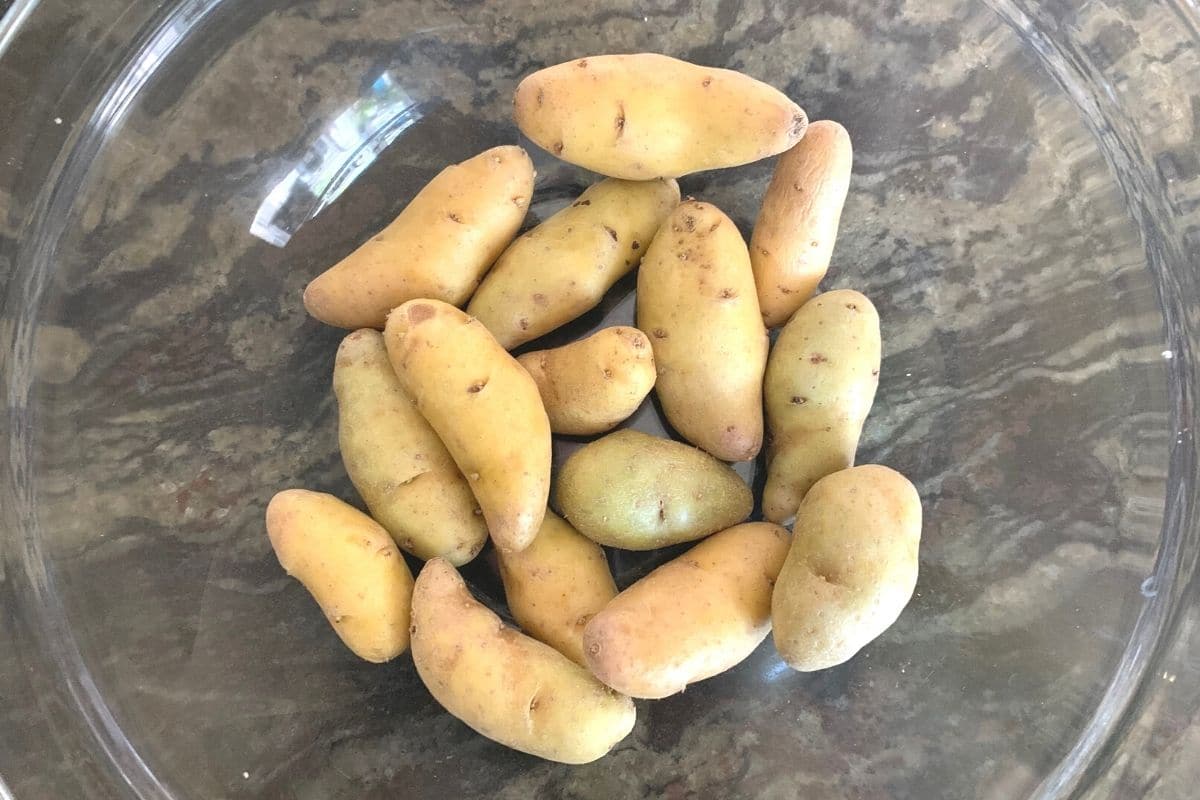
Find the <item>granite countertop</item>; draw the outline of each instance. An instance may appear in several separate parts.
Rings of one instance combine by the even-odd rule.
[[[0,798],[144,797],[863,798],[1063,797],[1186,800],[1200,783],[1200,637],[1195,600],[1194,304],[1200,207],[1199,102],[1200,18],[1185,2],[813,2],[804,6],[718,0],[599,3],[299,0],[151,2],[41,0],[0,60],[0,228],[0,370],[7,386],[0,474]],[[334,638],[301,587],[281,574],[262,531],[263,508],[274,490],[298,484],[357,500],[339,461],[329,372],[341,333],[308,319],[298,301],[305,282],[388,221],[440,166],[517,137],[508,106],[514,83],[529,70],[586,53],[655,50],[764,77],[800,100],[813,119],[839,119],[855,139],[855,170],[827,288],[861,288],[879,307],[885,340],[880,390],[859,458],[892,465],[917,483],[925,511],[920,584],[901,621],[847,666],[807,676],[785,669],[768,642],[738,668],[659,703],[639,703],[635,732],[601,762],[570,768],[511,753],[475,735],[436,706],[405,656],[383,667],[358,663]],[[684,178],[683,191],[718,204],[748,235],[772,163]],[[584,187],[590,177],[530,147],[540,177],[531,220],[543,218]],[[602,306],[557,338],[632,319],[632,280],[622,281]],[[485,553],[466,573],[482,598],[501,603],[494,566]],[[636,579],[652,562],[613,552],[618,582]],[[631,424],[663,430],[650,402]]]

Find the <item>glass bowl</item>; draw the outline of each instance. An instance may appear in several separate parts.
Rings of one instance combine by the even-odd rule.
[[[611,3],[217,0],[15,2],[0,32],[0,365],[6,390],[0,482],[0,796],[24,798],[446,798],[1190,798],[1198,779],[1200,649],[1195,632],[1197,272],[1200,219],[1200,11],[1187,0],[1108,2],[625,2]],[[518,754],[478,736],[437,707],[405,656],[381,667],[358,662],[337,640],[305,591],[278,568],[262,528],[266,500],[287,485],[323,489],[357,502],[337,455],[330,370],[341,332],[310,320],[299,302],[305,282],[388,221],[437,169],[495,144],[521,141],[509,114],[514,83],[531,70],[580,55],[649,50],[742,70],[784,89],[817,118],[841,120],[856,142],[855,174],[827,287],[864,290],[882,312],[885,351],[879,392],[859,456],[905,472],[920,488],[926,516],[918,590],[897,624],[847,665],[811,675],[786,670],[768,642],[737,668],[665,701],[640,704],[636,730],[602,761],[573,768]],[[773,163],[685,178],[683,192],[717,203],[748,233]],[[593,178],[527,144],[540,172],[531,223],[553,211]],[[562,336],[630,319],[632,280]],[[468,573],[482,598],[502,600],[486,555]],[[645,572],[650,560],[612,554],[622,585]],[[630,424],[661,431],[650,403]]]

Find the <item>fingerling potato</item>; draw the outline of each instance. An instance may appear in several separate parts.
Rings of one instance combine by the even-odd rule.
[[[555,495],[558,509],[577,530],[599,544],[631,550],[646,550],[698,539],[742,521],[751,513],[753,501],[750,489],[730,467],[710,455],[685,444],[624,428],[583,446],[570,456],[559,472]]]
[[[766,411],[771,440],[768,449],[768,473],[763,495],[763,510],[767,520],[782,523],[791,517],[811,485],[826,475],[852,466],[862,428],[874,400],[881,360],[881,339],[878,313],[868,298],[850,289],[824,293],[802,306],[782,330],[772,351],[765,376]]]
[[[518,126],[533,142],[564,160],[605,175],[634,180],[681,176],[697,171],[742,165],[785,151],[802,138],[808,123],[804,110],[773,87],[738,72],[696,65],[660,54],[593,55],[545,68],[522,79],[515,93],[514,112]]]
[[[777,581],[771,605],[775,645],[786,663],[798,671],[813,671],[842,664],[891,626],[909,601],[918,578],[918,554],[922,520],[921,500],[914,486],[900,473],[880,465],[864,465],[834,473],[819,480],[805,497],[797,513],[791,547]]]
[[[461,163],[446,168],[424,187],[394,221],[334,266],[314,279],[304,291],[304,305],[311,315],[325,323],[342,328],[382,328],[389,310],[413,298],[431,297],[457,306],[466,303],[484,274],[516,234],[526,214],[533,191],[534,170],[527,153],[516,145],[493,148]]]
[[[768,346],[745,242],[733,222],[714,205],[688,200],[676,208],[655,237],[638,273],[636,324],[651,339],[658,376],[655,389],[669,423],[686,439],[724,461],[743,461],[756,457],[763,440],[762,389]]]
[[[312,595],[339,637],[351,651],[365,660],[378,663],[388,661],[405,651],[409,644],[410,605],[414,582],[410,571],[389,533],[365,514],[329,494],[291,488],[275,495],[268,505],[266,515],[267,532],[278,561],[287,573],[301,582]]]
[[[576,663],[586,666],[583,655],[582,634],[586,622],[616,595],[617,590],[602,549],[552,512],[547,510],[540,532],[522,552],[498,552],[499,567],[509,608],[514,618],[525,633],[553,647]]]
[[[636,267],[659,226],[679,201],[679,189],[674,180],[630,181],[607,179],[591,186],[571,204],[511,243],[488,273],[466,309],[480,320],[508,350],[552,331],[596,306],[616,281]]]
[[[645,334],[636,328],[617,326],[603,329],[588,337],[558,348],[527,353],[517,359],[533,378],[538,387],[554,433],[573,435],[591,435],[609,430],[635,412],[654,385],[656,375],[652,348]]]
[[[389,315],[384,335],[389,358],[402,386],[450,453],[478,501],[492,538],[501,549],[521,550],[533,539],[542,523],[549,493],[551,461],[551,432],[546,412],[533,379],[478,321],[453,306],[437,300],[421,299],[402,304]]]
[[[749,656],[770,632],[771,591],[788,551],[789,537],[785,529],[770,523],[755,522],[738,525],[713,535],[624,590],[587,623],[582,641],[589,668],[603,683],[631,697],[660,698],[681,692],[690,684],[728,670]]]
[[[389,361],[382,334],[371,328],[350,333],[341,343],[335,361],[333,384],[338,406],[339,445],[346,471],[373,516],[403,549],[425,560],[439,555],[457,566],[471,560],[482,549],[488,530],[472,491],[442,442],[403,389]]]
[[[750,254],[764,322],[770,329],[785,324],[795,311],[811,298],[829,266],[850,181],[852,160],[851,140],[844,127],[834,121],[819,121],[811,124],[803,139],[780,157],[766,194],[751,237]]]
[[[418,674],[435,699],[452,714],[480,734],[516,750],[561,763],[580,764],[599,759],[630,732],[636,719],[633,702],[604,686],[583,668],[552,648],[507,626],[492,612],[473,598],[455,569],[443,558],[428,560],[417,579],[413,596],[413,658]]]

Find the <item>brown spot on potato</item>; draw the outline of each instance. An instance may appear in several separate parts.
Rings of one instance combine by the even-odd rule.
[[[415,624],[411,624],[409,628],[410,637],[411,636],[415,636],[417,632],[417,627]]]
[[[510,199],[516,207],[520,208],[524,208],[528,202],[528,198],[523,197],[518,195],[519,196],[514,196]]]
[[[618,139],[622,136],[626,121],[625,113],[623,103],[618,105],[618,111],[615,122],[615,125]]]
[[[792,127],[792,136],[797,140],[801,138],[804,134],[808,125],[808,120],[805,114],[800,113],[793,116]]]
[[[535,304],[544,307],[548,305],[547,296],[543,293],[539,293],[532,294],[532,298]]]
[[[873,377],[877,377],[879,373],[879,369],[874,369],[870,372]]]
[[[857,304],[853,303],[848,303],[844,306],[848,309],[853,311],[857,311],[859,309],[858,308]]]
[[[588,64],[587,58],[583,58],[576,62],[577,66],[581,68],[586,68]]]
[[[684,223],[686,230],[690,232],[695,230],[696,220],[695,216],[687,215],[684,218]]]
[[[665,504],[661,497],[658,501],[658,518],[660,521],[665,521]]]
[[[409,307],[408,312],[408,316],[410,324],[418,324],[435,316],[437,310],[432,306],[424,304],[419,304]]]
[[[602,373],[605,380],[611,380],[613,377],[613,370],[605,368]]]
[[[819,247],[819,242],[815,240],[814,240],[810,242],[810,247],[815,248]]]
[[[527,330],[530,324],[528,318],[519,318],[518,324],[521,330]]]
[[[604,229],[613,240],[614,242],[619,241],[618,233],[612,228],[608,226],[604,226]]]
[[[593,642],[588,648],[588,653],[594,656],[599,654],[601,650],[601,645],[597,642]]]
[[[733,289],[729,288],[725,288],[719,293],[719,297],[723,299],[731,299],[737,297],[737,292]]]
[[[655,328],[652,332],[652,334],[655,338],[662,339],[668,338],[669,334],[665,329],[659,328]]]
[[[375,242],[383,242],[386,238],[382,235],[378,235],[373,237],[372,236],[372,241]]]
[[[545,94],[544,88],[539,87],[536,97],[536,103],[538,107],[542,106],[544,102]]]
[[[552,150],[555,155],[561,155],[564,147],[563,142],[557,140],[552,146]]]
[[[478,381],[467,387],[467,393],[476,394],[482,391],[487,385],[488,382],[485,378],[484,380]]]
[[[463,224],[463,220],[461,216],[456,213],[450,211],[447,215],[450,220],[454,222],[459,224]]]
[[[532,713],[537,709],[539,704],[539,700],[536,695],[531,698],[529,705],[529,711]]]
[[[823,354],[817,353],[813,353],[809,358],[810,363],[814,364],[818,364],[827,362],[829,360]]]
[[[714,232],[721,224],[721,220],[719,219],[712,224],[708,230],[708,234]]]
[[[631,248],[636,251],[636,250],[640,249],[640,242],[636,240],[634,240],[631,244]]]
[[[572,207],[587,206],[591,205],[591,201],[587,199],[579,200],[572,204]]]
[[[791,404],[796,405],[802,405],[808,403],[807,398],[800,396],[793,396],[790,401]]]
[[[712,76],[706,76],[702,81],[702,87],[707,88],[711,85],[712,81]]]

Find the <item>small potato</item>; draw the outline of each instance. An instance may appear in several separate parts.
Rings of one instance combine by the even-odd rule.
[[[488,273],[468,305],[467,312],[478,318],[508,350],[552,331],[596,306],[614,283],[637,265],[660,225],[679,201],[679,189],[674,180],[638,182],[607,179],[591,186],[577,200],[513,242]]]
[[[652,348],[645,335],[636,328],[618,326],[604,329],[591,336],[556,349],[531,352],[518,357],[518,361],[530,374],[538,385],[554,434],[591,435],[609,430],[635,412],[655,383],[655,368]]]
[[[428,297],[459,306],[466,302],[487,270],[516,234],[526,214],[533,191],[534,169],[526,152],[517,146],[495,147],[459,164],[447,167],[422,189],[394,221],[337,264],[313,280],[304,291],[304,304],[309,313],[320,321],[342,328],[383,328],[388,311],[410,299]]]
[[[389,361],[382,334],[372,329],[363,329],[347,335],[337,351],[333,380],[338,407],[340,449],[346,470],[371,513],[403,549],[424,560],[441,555],[457,566],[472,560],[487,539],[487,528],[471,489],[441,441],[403,389]]]
[[[387,531],[363,513],[329,494],[291,488],[274,495],[265,513],[268,536],[281,566],[308,589],[340,638],[351,651],[368,662],[385,662],[404,652],[409,644],[410,605],[414,582],[410,570]]]
[[[582,668],[552,648],[504,625],[495,614],[473,598],[453,566],[437,557],[427,562],[417,579],[413,596],[413,658],[418,674],[435,699],[453,715],[479,733],[508,747],[553,761],[572,764],[586,763],[602,757],[632,730],[636,712],[631,699],[612,692]]]
[[[832,121],[813,122],[801,141],[780,157],[766,194],[751,238],[750,253],[764,323],[771,328],[785,324],[796,310],[811,298],[828,269],[851,176],[852,149],[849,135],[841,125]]]
[[[498,559],[508,605],[516,621],[527,634],[551,646],[578,664],[585,666],[582,642],[583,625],[618,593],[602,548],[582,535],[551,511],[547,511],[541,530],[531,544],[520,552],[499,552]]]
[[[769,341],[762,321],[746,245],[733,222],[717,208],[704,202],[688,201],[678,206],[656,235],[638,273],[637,326],[651,338],[658,375],[656,390],[669,423],[687,440],[727,462],[753,459],[761,448],[763,436],[762,386]]]
[[[788,552],[789,536],[781,526],[760,522],[742,524],[717,533],[630,586],[590,620],[584,630],[584,647],[589,669],[605,684],[632,697],[658,699],[683,691],[687,685],[726,671],[748,657],[770,632],[772,587]]]
[[[702,451],[684,444],[626,428],[595,440],[572,454],[560,470],[555,494],[559,510],[581,533],[600,544],[631,550],[647,550],[698,539],[742,521],[751,513],[753,501],[750,489],[730,467]]]
[[[843,663],[887,629],[897,619],[913,593],[918,575],[918,553],[922,522],[921,500],[914,486],[900,473],[883,466],[866,465],[839,471],[819,480],[806,496],[797,513],[792,544],[774,590],[772,605],[775,644],[784,661],[798,671],[815,671]]]
[[[874,306],[864,295],[848,289],[824,293],[805,304],[784,327],[771,354],[765,378],[766,411],[771,438],[768,454],[768,475],[763,495],[763,511],[768,520],[783,523],[793,515],[810,486],[826,475],[853,465],[861,430],[875,397],[881,360],[880,320]]]
[[[389,358],[402,386],[442,441],[466,478],[482,510],[490,534],[500,549],[521,550],[533,539],[541,525],[549,493],[551,462],[551,433],[547,415],[534,380],[476,319],[442,301],[423,299],[402,304],[389,315],[384,335]]]
[[[703,170],[730,167],[756,161],[787,150],[803,137],[808,121],[804,111],[776,89],[741,73],[696,65],[656,53],[586,57],[540,70],[523,79],[515,92],[514,113],[518,126],[532,141],[564,160],[605,175],[635,180],[680,176]]]

